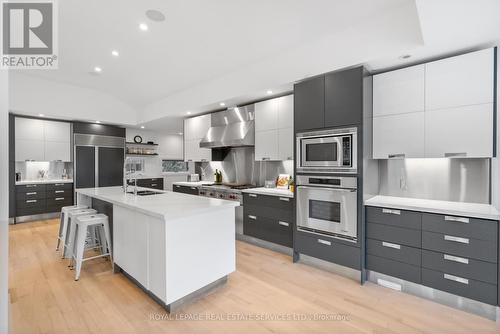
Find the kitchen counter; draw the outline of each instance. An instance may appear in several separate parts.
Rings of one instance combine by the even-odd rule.
[[[71,179],[45,179],[41,180],[30,180],[16,181],[16,185],[36,184],[45,184],[64,183],[73,183],[73,180]]]
[[[180,182],[174,182],[173,185],[187,186],[190,187],[200,187],[204,185],[209,185],[214,183],[214,181],[200,181],[194,182],[186,181],[182,181]]]
[[[287,189],[270,188],[260,187],[258,188],[254,188],[242,190],[243,193],[248,193],[266,195],[281,197],[293,198],[294,197],[294,193]]]
[[[124,193],[121,187],[82,188],[77,190],[78,204],[103,207],[99,200],[112,206],[112,220],[113,260],[115,264],[115,270],[122,270],[169,312],[173,312],[195,296],[199,296],[226,282],[228,275],[236,270],[235,231],[235,208],[240,203],[205,197],[200,197],[167,191],[157,191],[161,194],[146,196],[138,196]]]
[[[492,205],[475,203],[457,202],[409,198],[386,196],[381,196],[379,195],[365,201],[365,206],[373,206],[425,212],[471,217],[483,219],[500,220],[500,212],[494,207]]]

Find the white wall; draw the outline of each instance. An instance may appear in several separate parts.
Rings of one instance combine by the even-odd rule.
[[[48,117],[76,120],[89,121],[99,120],[106,123],[126,125],[137,125],[137,112],[132,107],[118,99],[108,94],[95,90],[57,82],[14,72],[9,76],[9,109],[14,112],[19,114],[36,116],[43,114]]]
[[[6,334],[8,331],[8,194],[8,167],[9,162],[8,153],[8,74],[7,70],[0,70],[0,165],[0,254],[0,334]]]

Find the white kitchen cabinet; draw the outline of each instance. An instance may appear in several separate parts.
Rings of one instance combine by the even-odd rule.
[[[261,131],[255,133],[255,160],[259,161],[264,160],[279,160],[279,145],[278,130],[269,130],[267,131]]]
[[[65,142],[70,143],[70,123],[65,122],[45,121],[43,122],[44,129],[44,137],[45,141],[60,142]]]
[[[257,103],[255,107],[255,160],[288,160],[293,159],[293,101],[293,95],[289,95]]]
[[[186,119],[184,122],[184,134],[185,140],[201,139],[205,137],[211,125],[211,114],[207,114],[203,115]]]
[[[69,142],[62,142],[44,141],[44,161],[62,161],[66,162],[71,161],[70,151],[71,153],[71,147]]]
[[[385,116],[373,117],[373,159],[402,158],[424,158],[424,112],[411,113]]]
[[[294,138],[293,133],[293,128],[287,128],[283,129],[279,129],[278,132],[278,159],[281,160],[293,160],[293,142]]]
[[[42,140],[18,139],[16,139],[15,144],[15,160],[18,161],[34,160],[37,161],[45,161],[44,148],[44,141]]]
[[[425,65],[424,64],[375,75],[373,78],[373,113],[374,117],[379,116],[424,111],[424,89]]]
[[[184,150],[184,160],[187,161],[201,162],[202,161],[211,161],[211,149],[205,148],[200,148],[199,144],[202,139],[194,139],[192,140],[186,140]]]
[[[18,139],[29,140],[41,141],[45,140],[44,135],[44,125],[45,121],[44,120],[16,117],[15,120],[15,139],[18,140]]]
[[[426,110],[443,109],[476,104],[492,103],[494,98],[494,48],[483,50],[432,62],[426,64],[425,97]]]
[[[430,158],[447,157],[464,157],[487,158],[493,156],[493,104],[481,104],[426,112],[425,119],[425,155]]]
[[[260,102],[255,104],[255,131],[257,132],[278,129],[278,111],[279,99],[272,99]]]

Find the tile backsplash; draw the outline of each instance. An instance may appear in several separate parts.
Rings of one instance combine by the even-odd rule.
[[[45,173],[44,179],[62,179],[65,171],[67,177],[72,179],[73,173],[73,164],[70,162],[49,162],[35,161],[31,162],[30,161],[26,162],[17,162],[15,167],[16,173],[21,173],[21,180],[37,180],[41,178],[39,172],[42,171]]]

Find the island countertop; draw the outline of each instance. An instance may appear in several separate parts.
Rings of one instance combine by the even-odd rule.
[[[136,196],[132,194],[124,193],[122,187],[116,187],[86,188],[76,190],[77,194],[91,197],[120,206],[126,207],[148,215],[166,220],[184,217],[188,214],[198,214],[211,211],[218,208],[235,207],[240,204],[236,202],[206,197],[188,195],[186,194],[167,191],[157,191],[161,194],[145,196]],[[138,190],[151,190],[147,189],[138,187]]]

